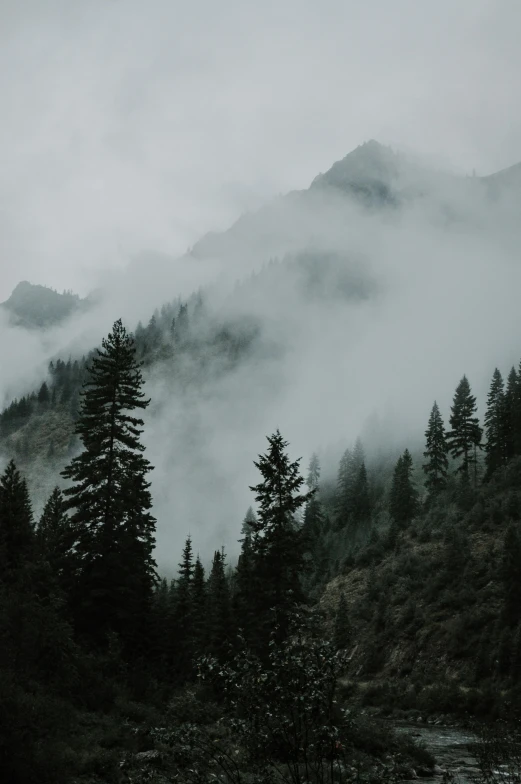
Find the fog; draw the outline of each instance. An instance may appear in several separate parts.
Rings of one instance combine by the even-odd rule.
[[[354,2],[298,0],[258,3],[227,0],[219,5],[203,0],[188,4],[170,0],[78,2],[74,0],[1,0],[0,5],[0,95],[2,114],[0,133],[0,256],[2,268],[0,299],[4,299],[20,278],[85,294],[112,268],[123,268],[131,256],[147,248],[177,256],[209,230],[223,230],[246,209],[254,209],[273,195],[304,187],[320,172],[369,137],[433,159],[461,172],[486,174],[521,160],[521,104],[517,99],[521,57],[518,45],[521,11],[518,0],[463,0],[421,4],[411,0]]]
[[[0,259],[0,300],[22,279],[86,293],[96,289],[100,300],[91,310],[50,331],[33,332],[10,326],[0,313],[0,399],[10,399],[40,384],[51,356],[80,356],[100,342],[118,316],[132,329],[164,303],[202,289],[210,316],[217,322],[247,314],[261,323],[261,339],[236,369],[209,381],[196,389],[173,393],[172,378],[156,367],[146,378],[152,402],[144,438],[154,470],[152,490],[158,525],[158,562],[164,571],[176,564],[187,532],[205,559],[221,544],[234,556],[242,517],[253,500],[248,486],[259,480],[252,462],[265,447],[265,437],[279,427],[305,468],[312,451],[341,450],[365,433],[368,446],[419,446],[435,398],[447,423],[454,388],[466,372],[483,416],[485,395],[496,364],[505,373],[521,356],[518,315],[521,179],[492,193],[465,174],[485,175],[521,161],[521,104],[515,99],[521,57],[517,45],[521,9],[516,2],[441,2],[429,7],[405,0],[392,4],[374,1],[363,4],[327,2],[240,4],[117,3],[1,3],[0,91],[6,119],[0,130]],[[397,208],[368,208],[331,190],[307,189],[315,175],[373,136],[400,151],[400,192],[409,194]],[[319,292],[308,295],[287,256],[333,254],[341,268],[367,281],[367,297],[347,297],[333,269],[325,267]],[[283,260],[275,272],[265,266],[271,257]]]

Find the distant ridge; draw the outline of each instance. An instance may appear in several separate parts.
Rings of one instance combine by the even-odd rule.
[[[22,281],[16,286],[11,295],[5,302],[0,303],[0,307],[8,313],[11,324],[27,328],[46,328],[54,326],[62,322],[75,312],[86,309],[89,301],[80,299],[78,295],[67,291],[60,293],[46,286],[32,284],[27,281]]]

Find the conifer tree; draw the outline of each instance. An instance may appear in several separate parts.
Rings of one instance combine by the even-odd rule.
[[[253,526],[257,521],[255,513],[251,505],[247,511],[242,524],[241,532],[244,537],[250,536],[250,540],[253,533]]]
[[[0,478],[0,581],[9,581],[16,573],[34,554],[34,530],[31,505],[25,480],[20,475],[13,460],[11,460]]]
[[[253,463],[262,474],[262,482],[250,488],[255,494],[255,499],[259,505],[257,522],[253,524],[252,546],[255,563],[256,580],[259,587],[256,606],[258,622],[257,627],[262,644],[268,645],[270,625],[274,622],[278,629],[278,639],[284,639],[287,633],[290,612],[295,604],[304,600],[300,577],[304,562],[304,541],[301,530],[295,521],[295,514],[311,497],[314,491],[302,494],[300,490],[305,481],[299,472],[299,460],[291,462],[285,450],[288,445],[278,430],[268,438],[269,448],[267,453],[259,456],[259,460]],[[270,612],[274,607],[275,618]]]
[[[337,528],[348,528],[350,534],[355,534],[361,523],[366,522],[370,515],[370,504],[364,452],[361,441],[358,437],[352,452],[347,448],[341,459],[339,467],[337,485]]]
[[[463,458],[457,470],[465,480],[469,480],[471,466],[474,470],[474,485],[477,481],[477,449],[481,447],[482,430],[478,419],[475,415],[477,410],[476,399],[471,393],[470,386],[465,374],[456,389],[451,410],[450,423],[451,429],[447,435],[447,441],[453,458]]]
[[[317,455],[314,453],[311,458],[306,481],[309,490],[312,494],[305,506],[303,522],[303,534],[309,548],[312,550],[322,530],[324,518],[322,507],[319,497],[320,465]]]
[[[170,643],[169,639],[171,632],[170,624],[169,601],[169,588],[167,578],[163,578],[157,585],[154,592],[150,615],[150,642],[149,647],[150,655],[162,676],[166,678],[167,672],[168,653],[170,649]]]
[[[47,383],[43,382],[39,390],[38,395],[38,402],[41,404],[47,404],[50,400],[50,395]]]
[[[308,474],[306,479],[306,483],[310,491],[318,491],[320,481],[320,477],[321,471],[320,462],[317,454],[313,453],[311,457],[308,469]]]
[[[177,583],[176,588],[175,607],[173,615],[173,627],[172,632],[175,636],[177,645],[176,670],[180,676],[189,676],[193,653],[193,579],[194,569],[191,537],[188,536],[184,545],[182,560],[179,566]]]
[[[333,644],[335,651],[347,649],[351,641],[352,632],[348,614],[347,604],[344,592],[340,594],[335,617],[333,636]]]
[[[404,453],[397,461],[394,472],[389,501],[389,510],[392,518],[398,526],[405,527],[415,515],[418,503],[417,492],[412,483],[412,459],[408,449],[405,449]]]
[[[207,630],[206,626],[207,612],[207,599],[205,575],[205,571],[198,554],[195,562],[192,586],[193,620],[193,635],[194,657],[204,654],[206,647]]]
[[[505,464],[506,460],[505,405],[504,383],[500,371],[496,368],[494,372],[487,400],[487,410],[484,418],[486,435],[486,470],[485,479],[489,479],[496,470]]]
[[[180,306],[176,322],[176,329],[175,333],[176,339],[179,343],[183,343],[187,340],[189,333],[190,326],[188,312],[188,308],[186,304]]]
[[[71,570],[72,566],[71,549],[74,545],[75,535],[65,508],[65,503],[63,494],[59,487],[55,487],[44,508],[36,530],[36,542],[39,553],[49,562],[54,573],[60,580],[63,586],[68,592],[71,588]]]
[[[371,510],[371,504],[369,494],[369,486],[365,462],[363,459],[359,467],[354,485],[351,503],[351,513],[353,521],[353,530],[358,531],[362,525],[367,528],[370,520]]]
[[[504,399],[504,431],[505,443],[506,461],[511,460],[515,455],[519,454],[519,432],[521,428],[520,405],[520,380],[515,368],[512,366],[507,379],[507,384]]]
[[[254,557],[252,545],[253,527],[258,521],[251,506],[243,522],[242,530],[243,538],[239,541],[241,545],[241,552],[239,556],[233,579],[233,611],[237,626],[241,629],[245,639],[249,642],[253,640],[255,625],[255,612],[256,592],[255,569]]]
[[[430,415],[427,429],[425,433],[426,443],[426,449],[423,454],[427,458],[427,462],[422,466],[427,478],[425,483],[430,495],[433,496],[445,487],[447,481],[448,461],[447,453],[448,449],[443,421],[436,401],[435,401]]]
[[[152,468],[143,455],[144,447],[140,441],[143,421],[131,414],[134,409],[145,410],[149,403],[141,390],[143,382],[140,366],[135,357],[135,343],[119,319],[93,359],[82,391],[81,408],[75,431],[83,443],[84,451],[72,460],[61,475],[73,482],[64,492],[76,536],[74,551],[77,565],[76,624],[81,633],[94,641],[105,641],[107,632],[117,632],[124,638],[143,634],[140,625],[144,621],[152,598],[156,576],[153,555],[155,521],[150,512],[151,502],[147,474]]]
[[[339,464],[337,480],[336,514],[338,522],[337,529],[345,526],[349,512],[349,505],[351,488],[353,455],[350,450],[346,449],[341,458]]]
[[[211,571],[208,579],[207,590],[207,651],[221,662],[226,661],[233,636],[230,596],[228,584],[225,574],[225,557],[224,550],[214,552]]]

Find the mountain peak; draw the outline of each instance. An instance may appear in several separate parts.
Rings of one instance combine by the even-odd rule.
[[[24,280],[17,284],[9,298],[0,305],[2,309],[8,312],[11,323],[15,325],[31,328],[43,328],[55,325],[62,321],[69,316],[76,310],[84,306],[85,300],[81,300],[78,295],[66,290],[61,294],[53,289],[42,285],[33,284]]]
[[[397,179],[399,174],[398,155],[389,147],[384,146],[374,139],[370,139],[349,153],[341,160],[336,162],[326,173],[318,175],[313,181],[310,187],[314,189],[334,188],[363,198],[367,203],[394,201],[391,195],[391,184]]]

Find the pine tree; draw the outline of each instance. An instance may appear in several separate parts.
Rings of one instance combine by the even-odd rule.
[[[193,653],[193,579],[194,569],[191,537],[188,536],[184,545],[182,560],[179,566],[176,595],[175,609],[173,616],[173,633],[176,637],[177,648],[176,663],[176,669],[179,676],[189,677]]]
[[[426,449],[423,455],[427,458],[427,462],[422,466],[427,478],[425,483],[430,495],[433,496],[440,492],[445,486],[447,481],[448,460],[447,453],[448,449],[443,421],[436,401],[435,401],[430,415],[427,429],[425,433],[426,443]]]
[[[192,587],[193,617],[193,635],[194,657],[202,655],[206,649],[207,629],[206,625],[207,613],[207,598],[205,576],[205,571],[200,559],[199,555],[197,555],[194,568]]]
[[[34,530],[31,505],[25,480],[20,475],[13,460],[11,460],[0,478],[0,582],[10,580],[34,554]]]
[[[464,375],[456,390],[453,401],[450,420],[451,429],[447,435],[447,441],[453,458],[463,458],[457,470],[467,482],[470,478],[470,467],[474,468],[474,484],[477,484],[477,449],[481,447],[481,441],[482,431],[476,413],[477,409],[475,397],[471,395],[471,391],[468,379]]]
[[[371,510],[371,504],[369,494],[369,486],[365,462],[362,458],[354,484],[351,502],[351,513],[354,531],[359,531],[362,525],[367,530],[370,522]]]
[[[304,600],[300,577],[304,562],[304,542],[301,530],[296,523],[295,514],[311,498],[313,491],[303,494],[299,492],[305,481],[299,473],[299,460],[291,462],[285,450],[288,445],[277,429],[275,434],[267,438],[270,450],[253,464],[261,471],[263,481],[250,489],[256,494],[255,499],[260,506],[257,522],[253,524],[254,532],[252,542],[258,591],[256,608],[258,620],[257,629],[262,644],[268,645],[270,625],[274,622],[278,629],[278,639],[284,639],[287,633],[290,613],[295,604]]]
[[[225,557],[224,550],[220,551],[215,551],[207,586],[207,651],[222,662],[227,659],[233,635],[230,596],[228,584],[225,574]]]
[[[242,631],[244,637],[249,643],[253,640],[256,621],[255,616],[256,589],[254,555],[252,545],[252,538],[254,531],[254,525],[258,522],[252,508],[250,506],[242,525],[243,538],[239,540],[241,544],[241,550],[233,578],[233,598],[232,602],[234,615],[237,625]]]
[[[241,532],[245,538],[247,535],[251,538],[254,529],[253,528],[254,524],[257,522],[257,518],[253,509],[251,505],[247,511],[242,524]]]
[[[487,410],[485,416],[485,429],[487,440],[485,447],[486,456],[485,461],[487,467],[485,479],[489,479],[495,471],[506,463],[505,415],[505,397],[503,379],[497,367],[493,374],[487,401]]]
[[[50,395],[47,383],[43,382],[39,390],[38,395],[38,402],[41,404],[47,404],[50,400]]]
[[[521,429],[521,397],[520,390],[521,382],[519,376],[514,367],[512,367],[508,376],[506,390],[504,396],[504,430],[506,461],[510,460],[515,456],[520,453],[520,446],[519,441]]]
[[[59,487],[55,487],[44,508],[36,530],[36,544],[39,552],[43,558],[49,562],[54,573],[60,580],[65,590],[71,590],[72,564],[71,550],[74,545],[75,533],[65,509],[65,504],[63,494]]]
[[[350,535],[355,535],[361,523],[366,523],[370,515],[370,504],[364,452],[361,441],[358,437],[353,452],[347,449],[340,460],[337,483],[337,528],[347,528]]]
[[[156,576],[153,555],[155,521],[150,512],[151,499],[146,475],[152,468],[142,454],[144,447],[139,440],[144,422],[130,413],[135,409],[146,409],[149,403],[141,389],[143,382],[140,365],[136,360],[134,340],[118,320],[93,359],[83,388],[80,413],[75,432],[82,439],[84,451],[72,461],[61,474],[74,483],[64,491],[76,536],[75,550],[78,578],[76,596],[76,624],[81,633],[98,642],[105,641],[107,632],[116,632],[127,638],[139,636],[152,598]]]
[[[335,651],[347,649],[351,641],[352,632],[349,620],[346,598],[343,592],[340,595],[337,607],[335,618],[333,636],[333,643]]]
[[[177,341],[182,344],[187,340],[189,334],[190,326],[188,312],[188,308],[186,304],[180,306],[176,322],[175,336]]]
[[[311,553],[314,550],[316,543],[322,532],[324,517],[319,496],[320,464],[317,455],[313,454],[310,461],[306,483],[309,489],[312,494],[305,506],[302,531],[306,547]]]
[[[337,528],[341,528],[345,526],[349,512],[349,505],[351,488],[353,455],[347,448],[340,459],[337,477],[336,511],[337,523]]]
[[[392,518],[399,527],[404,527],[409,523],[416,513],[418,504],[417,492],[412,483],[412,458],[407,448],[397,462],[394,472],[389,501],[389,511]]]
[[[320,481],[320,477],[321,471],[320,462],[317,454],[313,453],[311,457],[308,469],[308,474],[306,479],[306,483],[310,491],[318,491]]]

